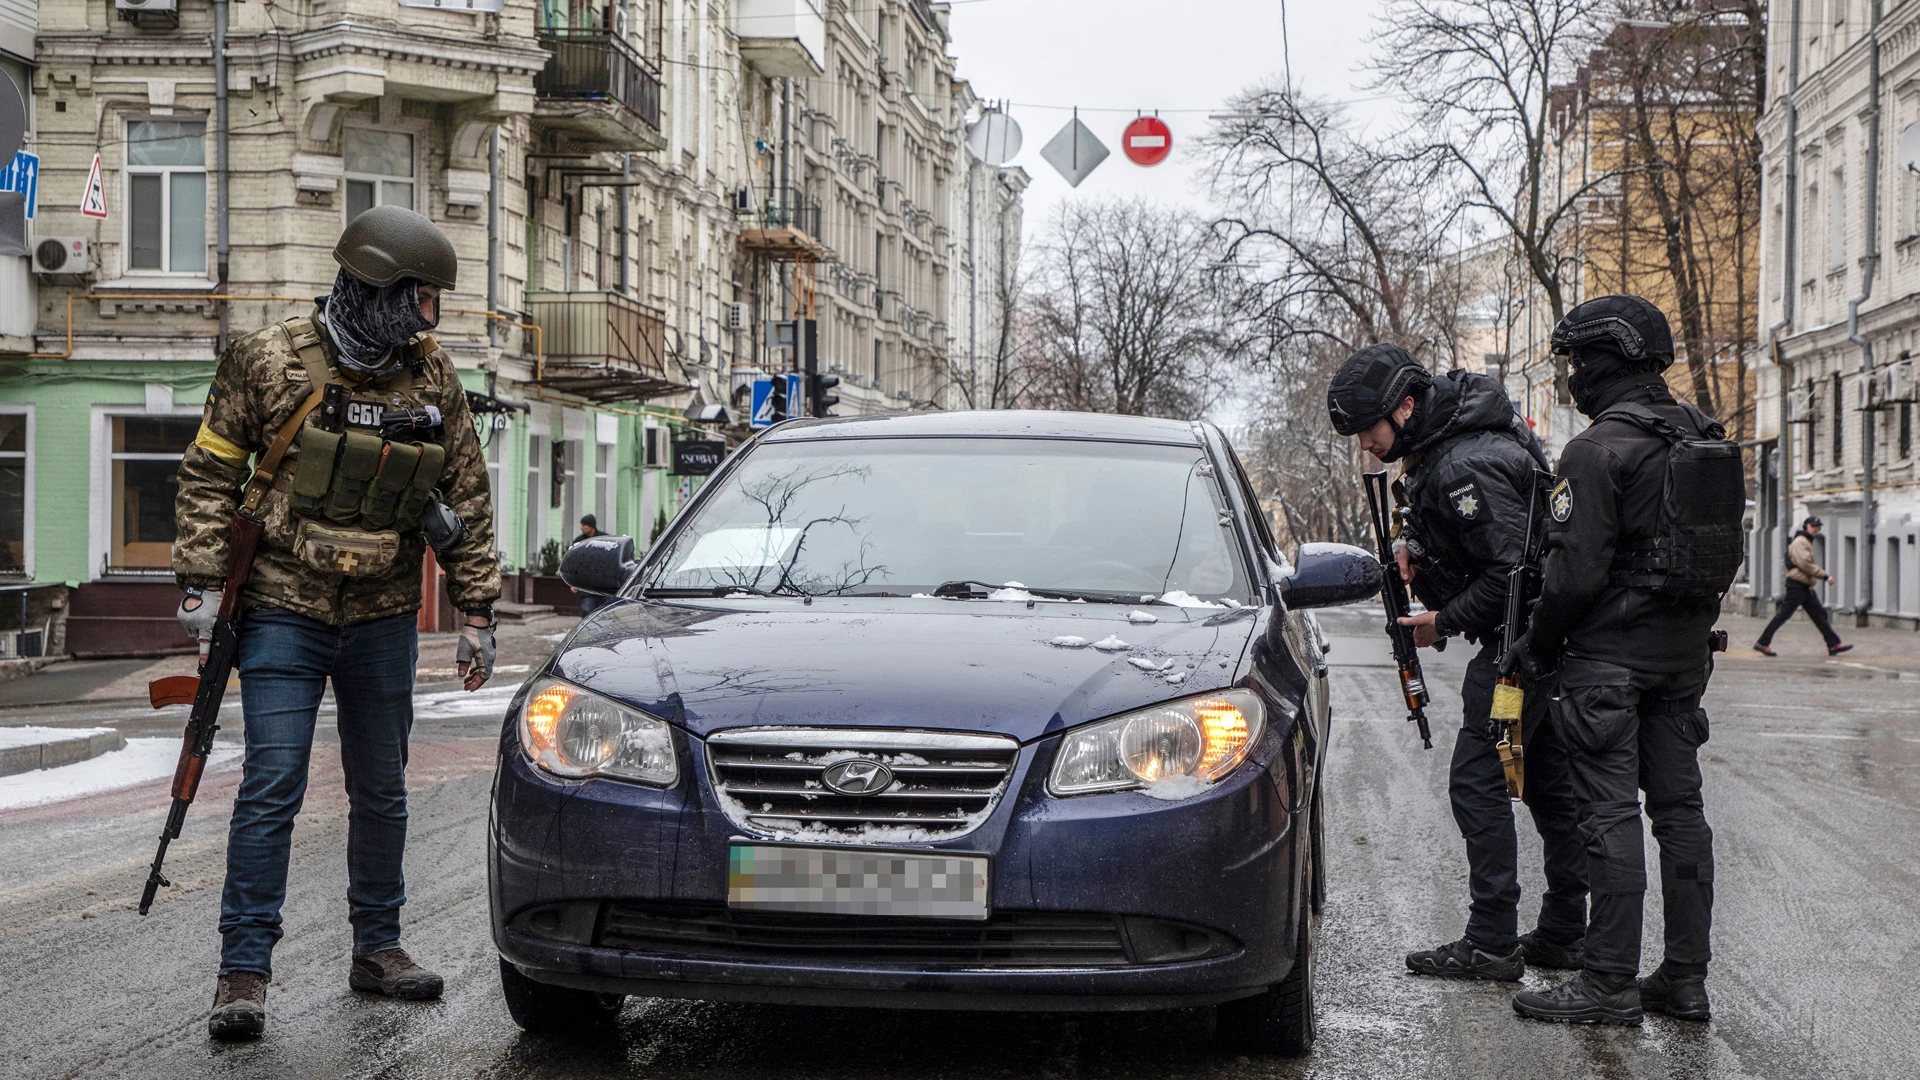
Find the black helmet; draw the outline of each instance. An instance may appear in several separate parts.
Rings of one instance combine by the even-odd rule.
[[[1587,347],[1598,346],[1618,353],[1630,368],[1663,372],[1674,363],[1674,344],[1668,320],[1654,304],[1640,296],[1619,294],[1600,297],[1581,303],[1566,313],[1552,331],[1551,350],[1556,353],[1571,353]]]
[[[449,290],[455,288],[458,260],[449,239],[425,216],[398,206],[387,205],[370,208],[353,219],[343,232],[333,254],[337,263],[355,278],[373,287],[387,287],[409,277]]]
[[[1389,416],[1402,400],[1431,384],[1431,374],[1403,348],[1390,344],[1374,344],[1356,351],[1344,362],[1331,381],[1328,390],[1328,412],[1335,430],[1342,436],[1356,435]]]

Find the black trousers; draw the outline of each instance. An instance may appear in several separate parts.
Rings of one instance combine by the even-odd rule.
[[[1811,586],[1789,579],[1775,615],[1758,639],[1759,645],[1769,646],[1777,631],[1790,619],[1797,609],[1804,607],[1810,619],[1821,634],[1829,648],[1840,643],[1841,639],[1833,629],[1826,610]]]
[[[1509,947],[1518,937],[1518,844],[1513,810],[1489,722],[1499,643],[1489,642],[1469,664],[1462,688],[1463,726],[1456,738],[1450,773],[1450,795],[1454,816],[1466,843],[1469,868],[1470,910],[1466,932],[1476,943],[1493,948]],[[1546,718],[1550,699],[1547,687],[1534,687],[1527,692],[1522,724],[1525,767],[1523,797],[1543,842],[1546,886],[1537,925],[1543,936],[1559,944],[1579,940],[1586,926],[1587,856],[1577,829],[1577,803],[1565,752]]]
[[[1658,847],[1665,915],[1665,963],[1675,973],[1704,974],[1708,963],[1714,872],[1711,831],[1705,817],[1697,749],[1708,739],[1708,717],[1700,705],[1713,665],[1678,674],[1642,672],[1616,664],[1569,658],[1560,669],[1552,721],[1566,747],[1579,806],[1580,833],[1585,842],[1592,910],[1586,937],[1586,967],[1593,972],[1618,977],[1639,972],[1646,873],[1639,791],[1646,792],[1646,809]]]

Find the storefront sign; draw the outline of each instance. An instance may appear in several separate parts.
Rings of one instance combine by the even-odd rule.
[[[727,451],[723,441],[688,440],[676,442],[673,447],[673,471],[675,475],[690,476],[702,476],[710,474],[724,461]]]

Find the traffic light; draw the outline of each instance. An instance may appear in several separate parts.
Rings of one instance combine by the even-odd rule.
[[[808,396],[810,405],[810,415],[814,417],[826,417],[832,414],[828,411],[841,400],[838,396],[827,392],[841,383],[839,376],[811,374],[809,378]]]
[[[792,404],[788,400],[786,379],[779,377],[772,378],[770,403],[772,423],[778,423],[787,419],[793,415]]]

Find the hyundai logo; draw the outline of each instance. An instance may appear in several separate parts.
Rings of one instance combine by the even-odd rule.
[[[839,794],[851,796],[862,796],[876,794],[886,790],[892,783],[893,773],[886,765],[868,759],[851,759],[837,762],[827,767],[822,774],[822,783],[830,790]]]

